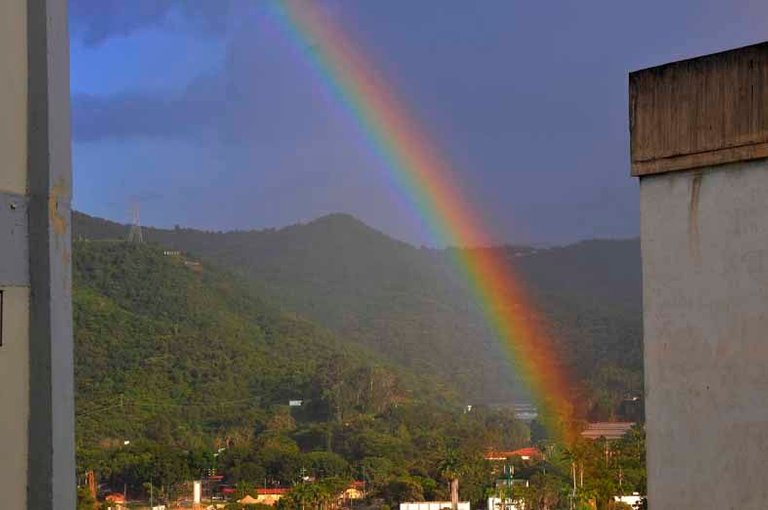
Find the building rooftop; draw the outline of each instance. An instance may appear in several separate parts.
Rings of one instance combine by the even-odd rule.
[[[620,439],[636,424],[632,422],[597,422],[588,424],[584,431],[580,434],[587,439],[597,439],[604,437],[609,440],[613,440]]]
[[[485,460],[505,460],[514,456],[518,456],[524,459],[537,458],[541,458],[542,454],[536,447],[528,447],[510,451],[489,451],[485,456]]]

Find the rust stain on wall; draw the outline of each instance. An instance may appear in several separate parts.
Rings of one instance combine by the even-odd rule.
[[[699,209],[700,193],[703,176],[702,171],[698,171],[693,174],[693,179],[691,185],[691,193],[689,205],[688,237],[689,239],[689,251],[691,256],[697,264],[700,260],[699,239]]]
[[[66,213],[61,210],[60,204],[67,196],[67,189],[62,183],[58,182],[52,186],[48,200],[48,206],[49,218],[54,234],[61,236],[65,235],[67,231],[67,220]]]

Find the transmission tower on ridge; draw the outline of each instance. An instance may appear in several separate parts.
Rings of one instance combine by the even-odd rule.
[[[129,242],[140,243],[144,242],[142,229],[140,222],[140,213],[138,204],[134,204],[132,207],[132,224],[129,232],[128,239]]]

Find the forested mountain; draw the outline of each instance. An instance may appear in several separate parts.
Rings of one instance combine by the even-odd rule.
[[[475,468],[476,477],[467,476],[465,490],[475,501],[483,498],[488,474],[481,457],[486,448],[513,448],[528,444],[528,428],[506,411],[477,408],[468,414],[452,392],[427,376],[409,373],[359,346],[339,340],[331,331],[275,307],[247,281],[188,257],[165,253],[161,247],[124,242],[80,240],[74,242],[74,309],[78,466],[80,474],[92,469],[101,483],[139,498],[151,491],[165,502],[173,499],[190,479],[197,479],[214,468],[230,484],[291,487],[302,475],[316,476],[340,492],[351,478],[364,479],[392,505],[406,497],[446,498],[438,462],[453,450]],[[299,406],[289,407],[289,400],[301,401]]]
[[[143,229],[146,241],[184,252],[240,273],[278,304],[320,324],[348,342],[376,353],[391,364],[434,376],[474,402],[508,402],[521,398],[521,391],[501,351],[452,263],[447,251],[416,247],[393,239],[347,215],[336,214],[302,225],[258,231],[206,232],[189,229]],[[642,376],[641,331],[641,292],[639,246],[636,240],[588,241],[569,246],[544,249],[503,246],[490,249],[503,250],[571,366],[588,388],[581,404],[595,417],[609,418],[623,394],[641,392]],[[86,239],[126,238],[129,227],[79,214],[75,215],[75,237]]]
[[[149,437],[171,443],[193,444],[196,437],[218,437],[222,443],[241,432],[249,436],[255,423],[265,420],[265,412],[275,405],[285,405],[292,399],[305,401],[300,411],[313,421],[342,420],[346,411],[379,413],[394,403],[413,400],[406,376],[363,349],[341,343],[331,332],[294,315],[286,314],[255,293],[250,286],[213,267],[201,267],[187,258],[164,255],[160,248],[117,241],[81,241],[74,244],[74,312],[78,408],[78,417],[82,430],[79,439],[86,442],[111,438]],[[450,393],[434,392],[429,398],[446,401],[452,399]],[[418,388],[429,393],[433,387],[419,380]]]

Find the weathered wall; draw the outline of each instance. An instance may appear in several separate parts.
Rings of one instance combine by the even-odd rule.
[[[632,165],[633,175],[646,175],[768,157],[768,42],[752,46],[651,68],[631,74],[629,91]]]
[[[29,390],[29,372],[28,313],[29,291],[27,287],[5,287],[3,291],[4,314],[3,329],[3,345],[0,349],[0,408],[0,460],[0,493],[2,501],[2,508],[13,509],[26,508],[27,436],[27,429]]]
[[[644,311],[649,500],[653,510],[708,509],[762,510],[768,507],[768,289],[768,160],[749,162],[641,178],[641,232],[644,281]]]
[[[69,510],[75,507],[74,444],[74,404],[70,254],[70,217],[71,177],[67,13],[67,0],[1,0],[0,5],[0,282],[2,323],[0,353],[0,505],[1,509]]]
[[[3,0],[0,4],[0,209],[0,289],[3,293],[2,345],[0,349],[0,460],[0,499],[2,508],[15,509],[26,508],[28,456],[29,374],[29,297],[26,243],[26,215],[25,200],[27,172],[27,61],[26,0]]]
[[[26,0],[3,0],[0,5],[0,69],[0,162],[0,192],[11,192],[24,194],[26,189],[26,142],[27,66],[26,25]]]
[[[632,174],[640,176],[642,258],[643,262],[646,416],[649,506],[655,510],[768,509],[768,322],[768,64],[768,42],[630,73],[630,119]]]

